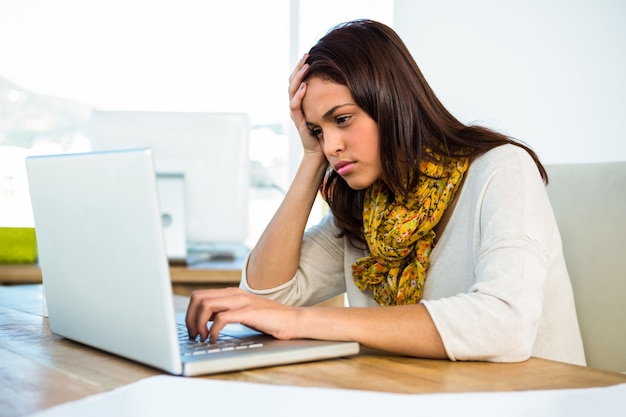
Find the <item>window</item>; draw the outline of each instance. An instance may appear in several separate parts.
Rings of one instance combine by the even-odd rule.
[[[254,242],[277,207],[299,157],[298,141],[290,130],[286,86],[293,64],[330,27],[342,21],[365,17],[392,23],[393,1],[274,0],[267,2],[252,0],[226,1],[187,0],[112,0],[105,2],[93,0],[59,0],[52,2],[36,0],[0,3],[0,49],[3,53],[0,69],[0,208],[0,225],[14,225],[32,222],[27,216],[15,214],[29,212],[22,161],[26,154],[88,151],[90,147],[88,125],[92,110],[205,111],[249,113],[253,126],[250,147],[251,173],[250,245]]]

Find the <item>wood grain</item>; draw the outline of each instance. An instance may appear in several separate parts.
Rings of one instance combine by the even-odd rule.
[[[592,387],[626,383],[626,375],[536,358],[523,362],[506,364],[417,359],[388,354],[364,348],[360,354],[353,357],[227,373],[201,377],[208,379],[243,381],[256,383],[408,393],[503,391]],[[41,316],[41,285],[27,285],[23,286],[0,286],[0,416],[21,416],[52,406],[116,388],[162,372],[57,336],[50,332],[48,320]],[[188,298],[175,295],[174,300],[176,311],[185,311]]]

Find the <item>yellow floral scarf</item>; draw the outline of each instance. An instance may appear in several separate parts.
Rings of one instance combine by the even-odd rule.
[[[423,161],[420,168],[422,174],[418,180],[418,188],[406,198],[396,195],[394,201],[390,203],[387,188],[380,179],[366,190],[363,212],[364,233],[370,252],[368,256],[360,259],[352,265],[353,275],[356,284],[361,290],[372,289],[376,301],[381,305],[417,304],[421,299],[435,234],[433,228],[437,225],[456,192],[469,165],[468,158],[445,159],[436,156],[437,162]]]

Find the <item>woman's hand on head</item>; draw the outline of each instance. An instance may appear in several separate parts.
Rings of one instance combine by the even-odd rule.
[[[208,337],[212,340],[217,340],[220,331],[229,323],[240,323],[254,329],[271,335],[279,339],[290,339],[298,336],[294,332],[299,309],[281,304],[277,302],[258,296],[237,288],[203,290],[192,293],[187,311],[186,322],[190,338],[195,338],[198,334],[203,341]],[[214,321],[209,332],[206,325],[208,321]]]
[[[304,149],[304,154],[318,154],[324,156],[318,140],[311,132],[306,123],[306,120],[302,108],[302,103],[307,87],[306,82],[303,81],[307,73],[309,67],[306,61],[308,54],[305,54],[300,60],[293,71],[289,79],[289,86],[288,90],[290,102],[290,107],[291,117],[299,133]]]

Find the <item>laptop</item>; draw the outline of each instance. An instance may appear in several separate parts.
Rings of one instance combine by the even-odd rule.
[[[307,340],[278,340],[238,324],[228,325],[219,339],[225,339],[209,346],[200,341],[189,341],[186,336],[179,340],[179,326],[185,317],[175,314],[168,262],[164,247],[161,216],[152,151],[148,149],[28,157],[26,163],[44,288],[51,331],[60,336],[178,375],[192,376],[348,356],[359,353],[359,343]]]

